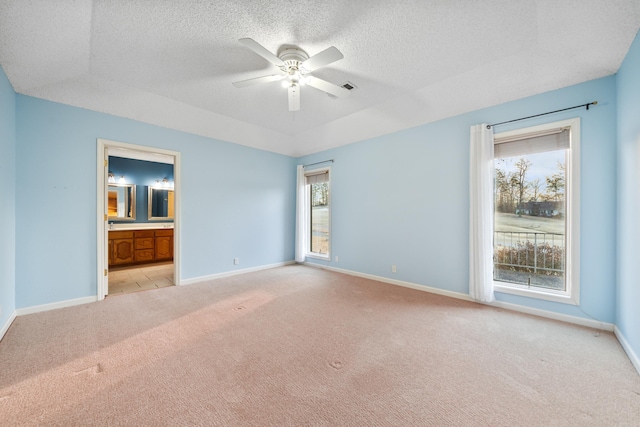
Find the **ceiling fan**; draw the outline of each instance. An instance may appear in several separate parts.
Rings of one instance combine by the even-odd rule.
[[[300,87],[305,84],[327,93],[335,97],[345,96],[349,94],[349,90],[319,78],[310,75],[310,73],[343,58],[342,53],[336,48],[332,46],[309,58],[306,52],[296,47],[286,47],[276,56],[251,38],[244,38],[239,40],[242,44],[267,60],[280,69],[280,74],[269,75],[235,82],[231,83],[237,88],[241,88],[258,84],[281,80],[284,87],[288,87],[288,95],[289,111],[296,111],[300,109]]]

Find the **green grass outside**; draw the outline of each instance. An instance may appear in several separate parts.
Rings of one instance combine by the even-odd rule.
[[[515,214],[499,213],[495,213],[495,231],[539,233],[548,233],[565,234],[565,223],[564,218],[553,218],[539,217],[524,215],[519,216]]]

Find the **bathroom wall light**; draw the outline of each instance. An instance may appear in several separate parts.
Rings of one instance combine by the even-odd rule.
[[[111,172],[109,172],[108,175],[108,183],[115,183],[115,177],[113,173]]]
[[[119,184],[125,184],[126,182],[125,177],[121,175],[118,181]]]
[[[153,186],[154,188],[167,189],[173,189],[174,187],[174,183],[170,181],[169,181],[167,177],[165,177],[161,180],[155,180],[155,184]]]
[[[174,183],[170,181],[169,181],[167,177],[164,177],[162,181],[162,187],[165,188],[169,188],[173,189],[174,187]]]

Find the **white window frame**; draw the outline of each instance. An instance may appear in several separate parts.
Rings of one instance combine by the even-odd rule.
[[[305,231],[307,238],[307,245],[305,249],[305,256],[309,258],[313,258],[326,261],[330,261],[331,257],[332,234],[331,225],[332,196],[331,179],[331,167],[324,167],[311,170],[305,172],[305,177],[311,175],[321,174],[326,172],[328,175],[328,186],[329,190],[328,199],[328,219],[329,237],[328,252],[325,254],[311,252],[311,243],[312,235],[311,237],[312,220],[311,215],[312,211],[311,206],[310,184],[305,184],[305,206],[308,223],[308,227]]]
[[[565,175],[566,184],[565,189],[566,211],[566,265],[565,275],[566,291],[560,291],[538,288],[530,288],[525,285],[514,284],[500,281],[493,281],[494,291],[497,292],[522,296],[575,305],[580,305],[580,117],[516,130],[495,134],[494,139],[513,137],[520,135],[541,132],[561,128],[570,128],[570,147],[567,151]]]

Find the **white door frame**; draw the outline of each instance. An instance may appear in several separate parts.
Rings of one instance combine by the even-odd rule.
[[[174,193],[175,197],[174,226],[174,285],[180,285],[180,219],[181,193],[180,189],[181,181],[181,167],[180,152],[114,141],[98,138],[97,143],[97,266],[97,300],[103,300],[108,290],[108,277],[105,273],[108,269],[107,237],[108,223],[106,216],[106,208],[105,204],[108,173],[105,163],[108,159],[105,154],[107,148],[112,147],[152,153],[156,153],[173,156],[174,160]]]

